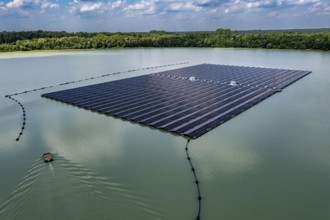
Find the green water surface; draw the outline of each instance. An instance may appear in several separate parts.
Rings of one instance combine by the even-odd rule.
[[[311,74],[201,137],[190,142],[189,150],[200,184],[202,199],[201,219],[214,220],[326,220],[330,218],[330,53],[306,51],[234,49],[120,49],[103,51],[5,53],[0,56],[0,219],[9,220],[42,219],[57,220],[86,219],[183,220],[196,219],[198,204],[195,181],[185,154],[186,138],[96,113],[40,97],[42,93],[119,79],[197,64],[204,63],[311,70]],[[26,126],[19,142],[15,141],[22,125],[22,112],[18,104],[3,96],[13,93],[116,72],[177,63],[190,62],[186,64],[134,71],[15,96],[24,105],[27,116]],[[49,165],[42,162],[41,154],[49,151],[55,154],[55,161]]]

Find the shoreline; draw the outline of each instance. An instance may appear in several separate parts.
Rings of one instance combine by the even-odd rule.
[[[122,50],[126,50],[153,49],[220,49],[227,50],[225,49],[232,50],[256,50],[277,51],[287,51],[308,52],[321,52],[330,53],[330,50],[310,49],[290,49],[270,48],[272,49],[264,48],[256,48],[250,47],[252,48],[242,47],[116,47],[112,48],[104,48],[76,49],[59,49],[37,50],[31,50],[25,51],[27,50],[5,51],[0,51],[0,59],[2,59],[2,55],[16,54],[20,53],[21,54],[28,54],[30,55],[34,53],[36,54],[39,53],[43,53],[43,56],[48,53],[57,53],[61,55],[80,52],[93,51],[97,52],[98,51],[109,51]],[[48,55],[53,57],[53,54]]]

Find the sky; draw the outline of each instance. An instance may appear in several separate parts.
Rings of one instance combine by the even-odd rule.
[[[95,32],[101,31],[114,32],[144,32],[152,30],[181,31],[211,31],[220,28],[226,28],[234,30],[287,29],[322,28],[330,28],[330,0],[191,0],[94,0],[0,0],[0,31],[19,31],[40,30],[76,32],[80,31]]]

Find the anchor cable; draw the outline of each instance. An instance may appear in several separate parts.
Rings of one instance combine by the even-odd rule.
[[[191,169],[191,170],[193,173],[197,190],[198,195],[197,200],[198,198],[198,210],[196,220],[200,220],[201,208],[201,202],[202,198],[201,195],[200,184],[197,177],[196,170],[193,165],[192,160],[189,154],[189,150],[188,147],[190,140],[189,138],[186,143],[185,149],[187,157],[187,159],[189,162]]]
[[[21,102],[9,95],[6,95],[5,97],[10,99],[17,103],[20,107],[22,111],[22,126],[20,132],[17,137],[16,140],[17,141],[19,141],[21,136],[23,135],[23,132],[25,128],[26,122],[26,113],[25,108]]]

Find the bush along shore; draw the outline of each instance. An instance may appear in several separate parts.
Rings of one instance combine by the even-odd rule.
[[[314,30],[305,30],[259,31],[232,31],[228,29],[219,29],[212,32],[174,32],[158,31],[126,33],[113,33],[103,32],[95,33],[81,32],[73,33],[63,32],[35,31],[13,32],[0,32],[0,52],[44,50],[79,49],[97,49],[120,48],[149,47],[208,47],[231,48],[254,48],[277,49],[321,50],[326,51],[330,51],[330,30],[326,29]]]

